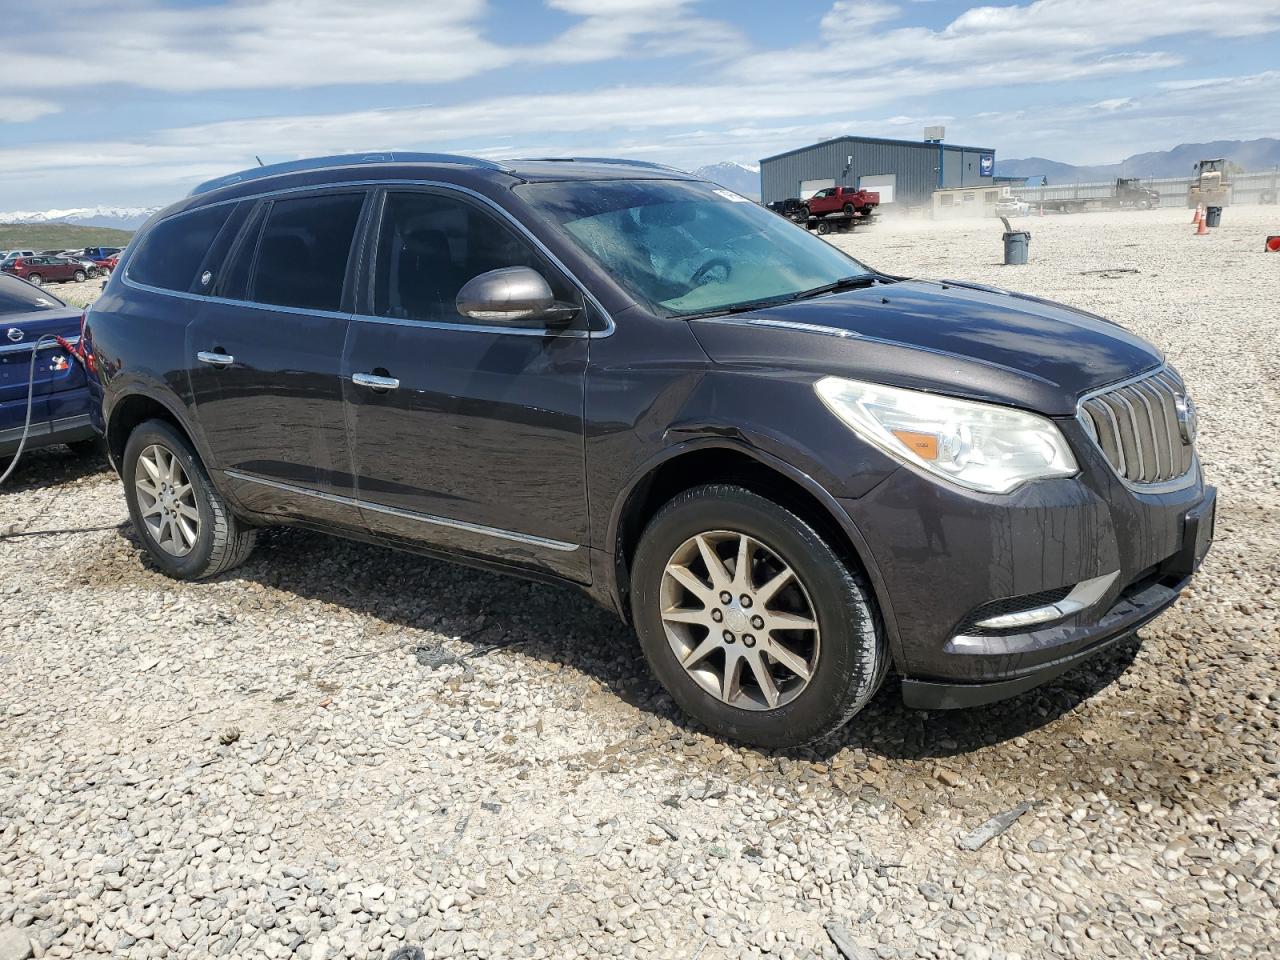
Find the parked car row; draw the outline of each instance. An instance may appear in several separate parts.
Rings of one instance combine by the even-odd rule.
[[[72,251],[48,250],[38,253],[28,250],[19,250],[0,252],[0,272],[8,273],[26,280],[38,286],[46,282],[80,282],[114,270],[122,248],[106,247],[91,247]]]

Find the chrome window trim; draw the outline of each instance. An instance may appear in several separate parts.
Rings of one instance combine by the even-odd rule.
[[[1136,483],[1127,479],[1123,474],[1124,463],[1118,468],[1112,464],[1098,441],[1090,434],[1091,441],[1118,480],[1133,493],[1141,495],[1163,494],[1183,489],[1194,484],[1200,476],[1200,463],[1193,443],[1190,467],[1180,476],[1159,483]],[[1084,425],[1089,414],[1085,407],[1086,402],[1103,395],[1147,379],[1158,378],[1176,392],[1186,393],[1185,385],[1179,385],[1177,379],[1170,371],[1167,362],[1128,378],[1097,388],[1079,396],[1075,416],[1087,433],[1091,433]],[[1120,455],[1123,461],[1123,449]],[[1104,401],[1103,406],[1109,407]]]
[[[579,549],[580,545],[469,522],[456,520],[410,511],[316,490],[307,487],[259,477],[236,470],[221,470],[228,477],[330,502],[412,520],[432,525],[445,527],[562,552],[572,552]]]
[[[23,354],[31,354],[33,343],[0,344],[0,355]],[[61,349],[61,345],[54,341],[49,342],[37,348],[41,351]],[[75,346],[81,341],[79,335],[62,338],[70,345]]]
[[[239,306],[248,306],[294,313],[405,325],[457,329],[475,332],[553,337],[582,336],[589,338],[603,338],[612,335],[616,328],[612,315],[570,269],[528,228],[494,200],[470,188],[446,181],[407,179],[380,179],[337,182],[275,189],[217,201],[174,213],[149,225],[148,232],[163,222],[213,206],[272,198],[291,194],[357,188],[398,187],[419,187],[458,192],[480,202],[495,212],[534,245],[536,249],[562,272],[604,319],[604,330],[563,331],[552,328],[518,328],[471,324],[456,324],[445,321],[415,321],[376,317],[360,314],[308,310],[164,289],[144,284],[130,278],[128,261],[120,279],[125,285],[154,294]]]

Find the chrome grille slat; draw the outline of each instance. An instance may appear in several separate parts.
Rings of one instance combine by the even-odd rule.
[[[1137,486],[1167,484],[1187,475],[1194,463],[1194,447],[1183,440],[1178,414],[1179,398],[1185,395],[1185,386],[1173,370],[1165,369],[1106,389],[1085,397],[1079,405],[1079,417],[1085,428],[1117,474],[1129,483]]]

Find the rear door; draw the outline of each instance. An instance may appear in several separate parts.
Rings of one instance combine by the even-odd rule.
[[[347,188],[282,195],[236,213],[244,220],[224,259],[202,264],[195,282],[210,291],[186,333],[191,385],[199,423],[212,454],[235,496],[250,510],[353,527],[362,526],[355,504],[345,423],[340,369],[350,310],[351,254],[368,191]]]
[[[486,325],[459,315],[454,301],[458,290],[476,275],[501,267],[530,266],[548,279],[558,299],[583,303],[581,294],[518,228],[480,201],[448,189],[389,189],[371,232],[375,260],[371,290],[361,297],[361,314],[352,321],[343,367],[358,496],[369,528],[382,536],[551,571],[585,581],[588,575],[583,415],[588,344],[585,312],[568,328],[555,330]]]

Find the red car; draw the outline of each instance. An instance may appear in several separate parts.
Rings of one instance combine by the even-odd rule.
[[[84,281],[87,276],[85,267],[80,262],[52,256],[13,257],[0,263],[0,270],[26,280],[31,283],[37,285],[47,281]]]
[[[98,267],[108,272],[113,272],[116,268],[120,255],[120,250],[95,262]]]
[[[843,212],[847,216],[859,215],[864,217],[869,216],[880,201],[879,193],[845,186],[837,186],[820,190],[810,197],[801,211],[803,218],[807,220],[810,216],[823,216],[833,213]]]

